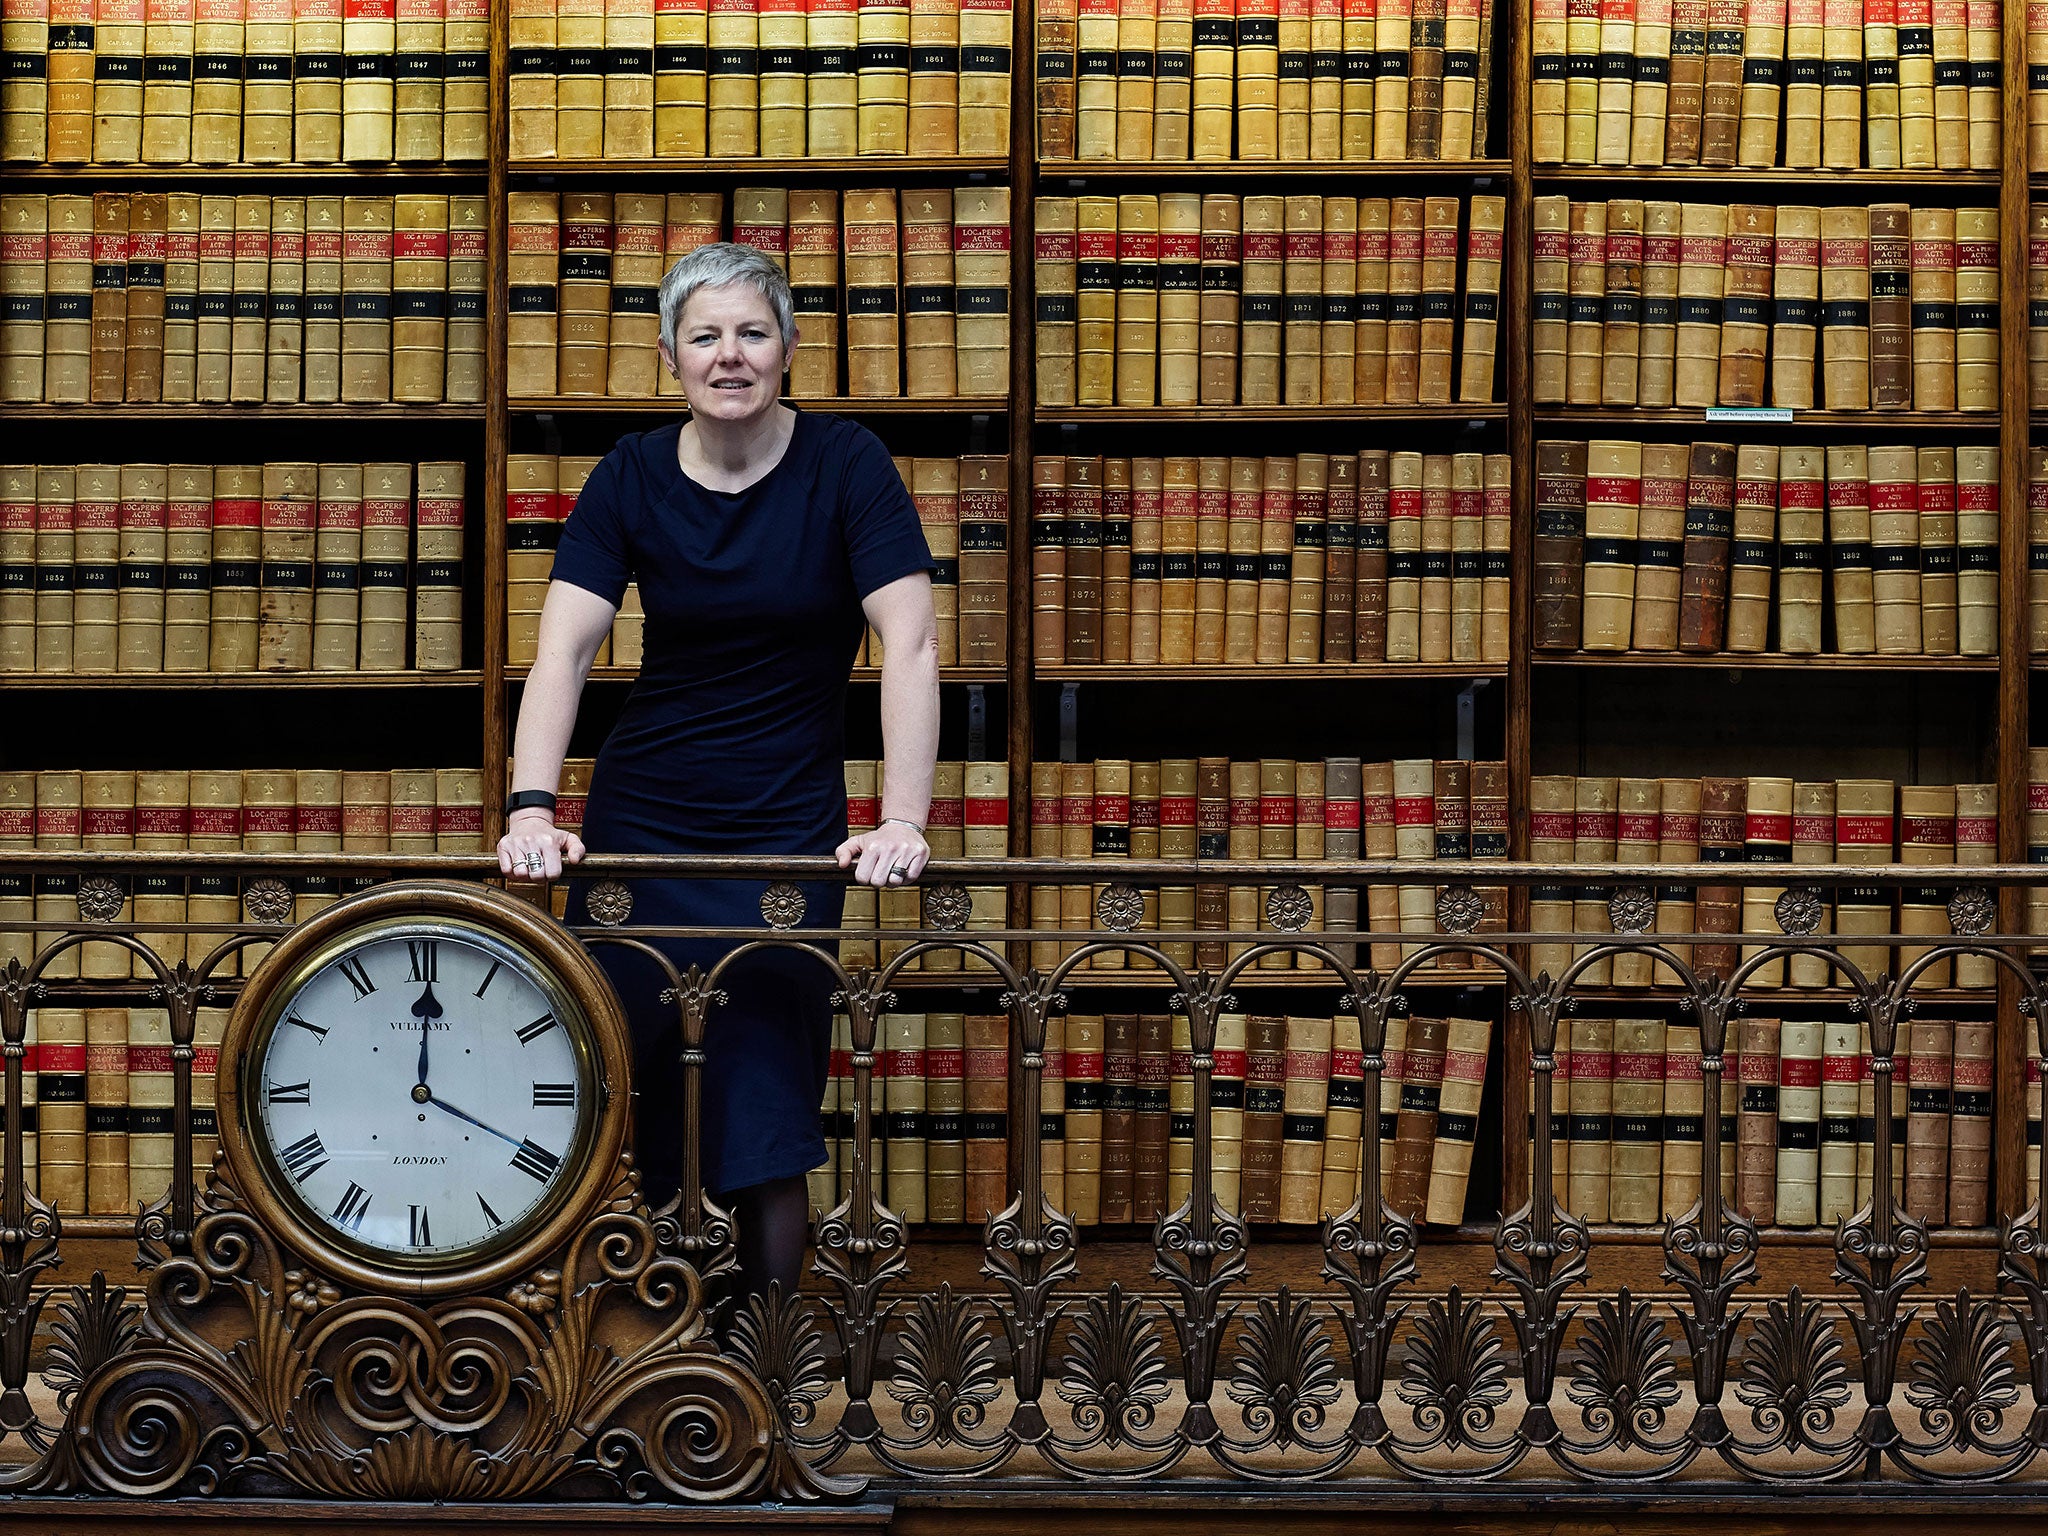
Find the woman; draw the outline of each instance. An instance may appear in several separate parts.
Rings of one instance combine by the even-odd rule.
[[[678,261],[661,284],[661,360],[681,382],[689,419],[626,438],[594,469],[562,533],[519,716],[501,869],[518,879],[551,880],[585,853],[832,854],[862,882],[885,888],[916,880],[930,854],[924,838],[939,725],[937,648],[928,552],[912,503],[883,445],[861,426],[779,404],[780,382],[798,337],[788,283],[776,265],[749,246],[714,243]],[[701,1128],[680,1126],[679,1030],[654,963],[615,946],[598,947],[635,1031],[638,1158],[655,1204],[680,1182],[680,1135],[699,1132],[705,1189],[738,1214],[739,1263],[748,1291],[796,1287],[808,1228],[805,1174],[827,1159],[818,1117],[829,1066],[830,972],[814,959],[787,950],[748,957],[721,982],[729,998],[708,1013]],[[553,824],[554,795],[583,684],[630,580],[637,580],[647,620],[641,675],[596,763],[581,839]],[[847,837],[843,768],[844,690],[866,619],[881,634],[885,792],[879,829]],[[758,926],[761,880],[636,882],[634,920],[655,925]],[[844,888],[835,883],[805,886],[807,927],[838,924]],[[665,942],[676,964],[711,967],[728,942]],[[587,922],[580,886],[571,890],[570,921]]]

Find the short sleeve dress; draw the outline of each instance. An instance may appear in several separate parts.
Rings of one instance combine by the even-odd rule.
[[[864,629],[862,599],[905,575],[935,568],[910,498],[884,446],[867,430],[843,419],[799,412],[785,456],[764,478],[739,493],[708,490],[683,475],[677,459],[679,423],[625,438],[593,471],[562,531],[552,575],[617,604],[636,580],[646,616],[641,674],[596,762],[581,836],[591,853],[829,855],[847,835],[843,761],[846,682]],[[829,1065],[831,974],[805,954],[784,950],[743,959],[722,984],[729,1000],[708,1012],[700,1139],[704,1188],[719,1195],[809,1171],[827,1160],[819,1116]],[[624,1002],[635,1035],[636,1151],[650,1200],[664,1200],[680,1181],[682,1096],[676,1011],[658,1000],[664,981],[653,961],[614,945],[595,949]],[[635,923],[758,928],[762,880],[636,882]],[[842,885],[807,884],[805,926],[834,927],[842,916]],[[710,967],[732,944],[726,941],[662,941],[676,965]],[[582,882],[571,884],[570,922],[589,921]]]

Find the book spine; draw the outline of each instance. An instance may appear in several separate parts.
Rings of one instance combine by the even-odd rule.
[[[1754,0],[1744,8],[1742,69],[1736,163],[1745,167],[1768,168],[1777,162],[1780,107],[1784,89],[1788,18],[1787,0]]]
[[[1778,1225],[1777,1177],[1780,1100],[1779,1021],[1775,1019],[1744,1019],[1738,1023],[1740,1103],[1735,1205],[1742,1214],[1760,1226]]]

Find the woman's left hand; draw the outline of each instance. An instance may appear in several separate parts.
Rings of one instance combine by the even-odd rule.
[[[876,829],[853,834],[836,849],[836,856],[841,868],[854,864],[857,882],[883,888],[900,886],[917,879],[931,856],[925,838],[913,827],[903,822],[887,821]]]

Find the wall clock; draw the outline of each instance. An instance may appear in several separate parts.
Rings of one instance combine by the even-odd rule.
[[[486,1286],[517,1272],[568,1237],[609,1189],[626,1132],[629,1048],[616,997],[586,952],[536,908],[487,887],[410,881],[374,890],[323,911],[279,942],[247,983],[227,1027],[219,1092],[221,1145],[235,1184],[283,1241],[338,1277],[395,1293],[440,1295]]]

